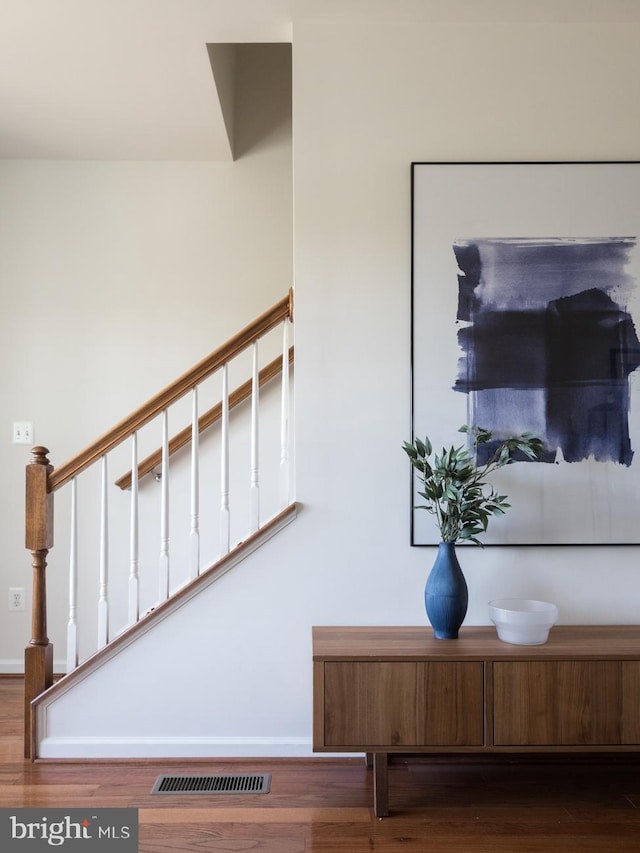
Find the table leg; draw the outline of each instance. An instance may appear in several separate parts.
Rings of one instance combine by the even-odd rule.
[[[389,815],[389,798],[388,775],[388,753],[373,753],[373,760],[374,803],[374,813],[376,817],[381,818]]]

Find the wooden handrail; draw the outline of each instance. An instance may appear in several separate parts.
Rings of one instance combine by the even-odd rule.
[[[198,432],[200,433],[220,420],[222,416],[222,403],[218,403],[198,418]],[[258,379],[259,388],[279,374],[282,370],[282,356],[278,356],[267,365],[259,372]],[[139,463],[138,468],[138,479],[148,474],[162,462],[162,449],[159,448]],[[230,411],[249,397],[252,390],[252,380],[248,380],[229,394],[229,407]],[[173,454],[190,442],[192,437],[192,426],[187,426],[169,441],[169,455]],[[132,480],[132,473],[131,470],[115,481],[115,485],[124,490],[130,489]],[[292,345],[288,352],[290,365],[294,360],[294,347]]]
[[[288,295],[282,299],[220,347],[144,404],[102,436],[69,460],[56,468],[48,477],[48,491],[53,492],[91,465],[98,459],[118,445],[201,382],[263,335],[283,321],[292,318],[293,306],[293,293],[291,288]]]

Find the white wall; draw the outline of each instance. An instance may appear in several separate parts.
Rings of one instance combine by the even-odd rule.
[[[31,636],[31,574],[29,553],[24,550],[24,469],[30,449],[11,443],[11,422],[25,420],[34,422],[36,443],[48,446],[52,463],[59,465],[173,380],[287,293],[292,283],[292,207],[290,57],[281,52],[269,59],[254,49],[253,62],[243,63],[239,81],[236,136],[244,155],[235,163],[0,161],[0,340],[2,413],[0,459],[6,487],[0,523],[0,671],[23,671],[23,650]],[[64,660],[67,614],[67,569],[60,549],[52,549],[48,574],[49,628],[58,668]],[[7,612],[7,588],[27,587],[26,612]],[[270,103],[275,120],[266,123],[259,114]]]
[[[421,592],[433,551],[409,548],[407,469],[400,447],[410,430],[410,161],[417,160],[635,159],[640,149],[640,122],[632,105],[638,95],[640,27],[636,23],[432,23],[413,3],[414,17],[401,18],[396,3],[376,3],[373,10],[331,21],[327,15],[294,26],[297,336],[298,494],[310,503],[308,516],[300,520],[296,534],[317,543],[309,572],[314,588],[309,617],[317,623],[409,623],[421,620]],[[564,623],[640,621],[640,578],[637,547],[622,548],[512,548],[464,551],[463,560],[470,589],[469,624],[488,623],[486,603],[492,597],[515,595],[549,598],[558,602]],[[581,4],[561,4],[565,18]],[[544,18],[537,3],[530,16]],[[622,7],[610,6],[613,19]]]
[[[400,447],[410,430],[410,164],[411,160],[634,159],[640,149],[640,125],[636,108],[640,70],[640,12],[625,3],[590,4],[586,13],[605,20],[588,22],[581,2],[537,4],[533,10],[520,3],[449,4],[459,20],[462,7],[473,10],[466,22],[446,23],[446,4],[407,2],[309,2],[300,3],[294,23],[294,144],[295,206],[297,491],[303,509],[297,521],[234,574],[226,576],[199,604],[208,619],[160,628],[155,652],[129,659],[132,686],[144,668],[144,685],[131,693],[137,732],[151,715],[144,699],[153,703],[151,754],[181,754],[171,737],[192,734],[202,754],[294,754],[309,748],[311,729],[311,627],[315,624],[425,624],[422,593],[434,551],[409,547],[408,470]],[[487,600],[515,594],[556,600],[564,623],[638,622],[640,583],[636,548],[541,548],[466,550],[463,559],[471,595],[467,624],[487,624]],[[98,693],[84,695],[82,729],[74,728],[79,708],[60,704],[67,750],[77,733],[95,742],[100,736],[114,737],[105,754],[117,753],[115,742],[127,732],[127,713],[102,719],[92,731],[89,713]],[[181,692],[162,679],[167,670],[178,673]],[[121,668],[101,685],[106,692],[123,672]]]

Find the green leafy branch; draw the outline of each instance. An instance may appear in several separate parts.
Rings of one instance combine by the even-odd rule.
[[[485,480],[495,471],[515,461],[513,455],[519,452],[532,461],[542,454],[543,442],[529,431],[500,442],[494,451],[482,465],[477,465],[479,445],[490,443],[492,432],[479,427],[464,425],[458,431],[471,437],[471,447],[443,447],[441,454],[434,454],[432,444],[427,436],[424,441],[416,438],[413,443],[404,442],[403,447],[418,475],[423,488],[417,492],[426,502],[417,506],[434,515],[443,542],[454,543],[464,541],[482,544],[477,537],[486,532],[490,517],[503,514],[510,506],[505,495],[500,494]]]

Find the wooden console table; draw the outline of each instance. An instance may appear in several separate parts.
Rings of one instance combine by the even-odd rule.
[[[555,626],[546,645],[522,646],[500,642],[493,627],[462,628],[458,640],[435,640],[429,627],[314,627],[313,632],[314,694],[313,749],[319,752],[362,752],[373,755],[375,815],[388,816],[388,754],[455,754],[640,752],[640,626]]]

